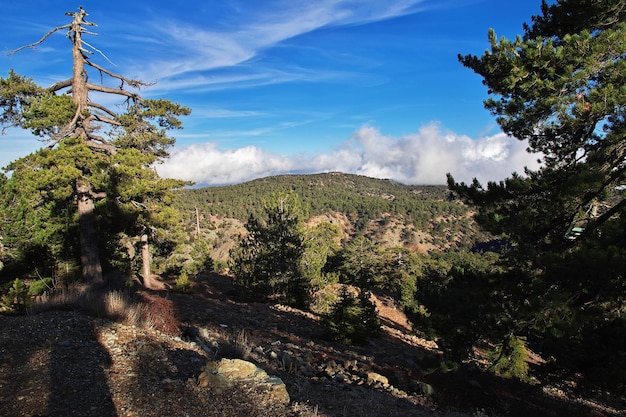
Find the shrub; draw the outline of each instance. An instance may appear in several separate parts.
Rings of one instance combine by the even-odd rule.
[[[63,310],[80,310],[92,316],[121,322],[143,328],[152,328],[171,335],[180,335],[180,323],[176,316],[176,310],[172,301],[145,293],[138,293],[132,294],[127,291],[112,291],[104,289],[96,289],[78,285],[59,287],[35,300],[29,311],[35,314],[48,311]]]
[[[317,314],[324,315],[330,314],[332,310],[334,305],[338,303],[339,299],[339,296],[336,291],[337,285],[332,284],[328,284],[315,292],[312,296],[312,302],[310,308],[311,311]]]
[[[28,294],[28,287],[23,280],[16,278],[11,286],[8,290],[0,299],[0,309],[10,312],[21,314],[25,313],[30,303],[31,298]]]
[[[528,352],[524,338],[513,335],[508,335],[502,342],[498,344],[490,356],[491,369],[497,374],[507,378],[515,378],[521,380],[527,380],[529,368],[527,363],[528,357]]]
[[[217,353],[220,357],[230,359],[239,359],[248,360],[252,351],[252,348],[246,332],[242,329],[235,334],[233,338],[229,338],[224,343],[220,344]]]
[[[186,272],[181,272],[179,276],[175,281],[174,286],[174,291],[184,293],[188,293],[192,292],[192,284]]]
[[[37,280],[36,280],[31,283],[28,289],[28,296],[35,297],[41,295],[48,291],[52,290],[54,285],[52,278],[42,278]]]
[[[348,344],[361,344],[367,341],[369,338],[381,335],[381,324],[374,305],[370,299],[370,294],[360,290],[358,296],[353,295],[344,285],[341,291],[339,302],[333,308],[331,312],[323,321],[329,339]]]

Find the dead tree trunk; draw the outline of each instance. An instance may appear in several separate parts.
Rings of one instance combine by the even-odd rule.
[[[96,222],[94,210],[95,206],[93,188],[87,179],[78,179],[76,185],[77,205],[81,252],[81,257],[83,280],[89,283],[103,283],[102,269],[100,260],[96,229]],[[71,81],[72,99],[76,107],[75,115],[70,126],[72,129],[71,133],[86,140],[90,131],[89,124],[87,74],[85,67],[85,59],[82,44],[82,35],[84,25],[92,25],[85,21],[86,12],[81,8],[79,12],[73,13],[73,20],[69,28],[69,37],[72,42],[73,74]]]
[[[200,227],[199,212],[198,207],[195,207],[196,226],[196,237],[198,237],[199,239],[200,233]]]

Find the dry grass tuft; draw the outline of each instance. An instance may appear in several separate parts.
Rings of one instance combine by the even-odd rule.
[[[249,359],[252,349],[251,345],[245,330],[241,329],[232,337],[225,337],[223,342],[219,344],[217,353],[221,358],[236,359],[241,359],[245,360]]]
[[[171,335],[178,335],[180,323],[176,317],[173,303],[160,297],[143,293],[132,295],[127,291],[92,288],[82,285],[74,285],[56,289],[37,298],[30,308],[29,312],[35,314],[53,310],[79,310],[96,317],[103,318],[143,328],[155,329]]]

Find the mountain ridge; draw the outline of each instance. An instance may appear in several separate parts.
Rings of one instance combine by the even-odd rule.
[[[339,225],[347,241],[357,236],[364,236],[384,246],[399,246],[422,252],[474,247],[475,243],[490,238],[474,223],[472,209],[452,195],[444,185],[406,185],[393,181],[337,172],[304,175],[296,174],[266,177],[235,185],[179,190],[176,194],[175,206],[182,212],[188,232],[192,232],[195,228],[203,231],[204,235],[212,240],[219,261],[224,259],[228,251],[223,249],[224,245],[232,247],[233,242],[219,242],[227,236],[229,241],[243,231],[243,225],[251,215],[263,219],[263,204],[280,193],[293,192],[298,196],[307,213],[305,222],[325,217]]]

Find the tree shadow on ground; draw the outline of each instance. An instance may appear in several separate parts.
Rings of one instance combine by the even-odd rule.
[[[97,340],[92,318],[76,312],[64,312],[59,311],[25,317],[0,317],[0,322],[4,322],[3,329],[0,333],[0,413],[3,417],[37,415],[52,417],[71,416],[117,416],[111,397],[105,374],[105,368],[110,365],[110,356]]]
[[[112,365],[110,354],[99,342],[93,320],[75,313],[69,320],[63,322],[56,328],[60,330],[61,339],[51,345],[50,360],[50,395],[46,412],[46,417],[89,416],[113,417],[118,415],[112,400],[106,376],[106,369]],[[82,385],[77,390],[76,381]]]

